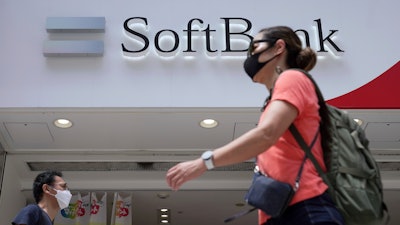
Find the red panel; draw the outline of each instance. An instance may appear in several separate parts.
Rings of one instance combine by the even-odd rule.
[[[336,106],[340,108],[349,109],[400,109],[400,60],[397,63],[384,73],[368,83],[362,86],[361,87],[341,96],[328,100],[327,103]]]

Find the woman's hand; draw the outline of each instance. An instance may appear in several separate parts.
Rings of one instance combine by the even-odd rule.
[[[174,190],[178,190],[181,186],[184,183],[197,177],[198,177],[204,173],[207,169],[202,159],[198,158],[199,159],[183,162],[178,164],[168,170],[166,177],[167,184]]]

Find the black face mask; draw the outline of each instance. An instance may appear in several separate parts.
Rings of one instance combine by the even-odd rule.
[[[259,63],[261,62],[258,62],[259,57],[262,53],[266,51],[265,49],[265,51],[257,53],[258,54],[251,55],[245,60],[244,65],[244,69],[248,76],[253,80],[254,76],[267,64],[279,55],[277,55],[273,56],[273,57],[265,62]]]

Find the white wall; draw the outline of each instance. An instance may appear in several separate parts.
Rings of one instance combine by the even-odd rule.
[[[14,163],[11,157],[7,157],[6,160],[5,168],[2,187],[2,191],[0,197],[0,218],[2,224],[11,224],[12,219],[13,219],[20,209],[26,205],[26,198],[23,194],[21,189],[22,185],[21,184],[21,180]],[[31,182],[33,185],[34,176]]]
[[[0,107],[232,107],[258,107],[267,94],[265,88],[260,85],[257,89],[243,71],[242,64],[246,53],[227,56],[221,52],[225,47],[224,40],[224,17],[237,17],[249,19],[253,26],[249,34],[254,35],[261,28],[276,25],[288,25],[295,29],[305,29],[310,35],[311,47],[320,51],[317,20],[321,21],[322,38],[328,37],[333,30],[338,30],[330,38],[343,52],[337,52],[326,40],[324,47],[329,53],[320,53],[319,65],[312,71],[319,82],[326,98],[329,99],[351,91],[382,74],[399,60],[398,29],[398,1],[390,0],[382,4],[375,1],[348,1],[342,0],[322,3],[317,0],[308,0],[295,4],[291,1],[260,1],[252,3],[237,0],[199,1],[110,1],[87,0],[55,1],[50,0],[36,1],[6,0],[0,3],[0,27],[2,31],[0,39],[0,96],[8,96],[0,99]],[[100,57],[44,57],[42,52],[44,40],[98,39],[104,41],[104,55]],[[48,34],[45,29],[46,17],[104,16],[106,20],[105,33],[93,34]],[[123,55],[121,43],[130,48],[139,48],[143,41],[136,42],[123,28],[124,21],[132,17],[144,17],[148,19],[148,27],[132,24],[131,28],[148,36],[150,40],[150,46],[147,55],[140,57],[127,57]],[[204,24],[194,23],[193,29],[205,30],[208,26],[212,30],[211,47],[219,51],[214,55],[206,55],[204,32],[193,40],[193,49],[198,50],[189,57],[181,52],[187,48],[185,31],[189,21],[194,18],[201,18]],[[156,33],[163,29],[172,29],[179,35],[180,45],[174,56],[163,56],[156,52],[153,41]],[[233,48],[245,49],[248,41],[243,35],[233,41]],[[243,31],[247,26],[239,23],[231,26],[232,31]],[[173,43],[167,37],[163,43],[167,46]]]

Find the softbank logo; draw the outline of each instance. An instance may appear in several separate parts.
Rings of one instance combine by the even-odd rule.
[[[45,57],[64,56],[102,56],[104,51],[104,44],[103,40],[95,40],[89,33],[105,33],[105,17],[48,17],[46,23],[46,29],[49,35],[49,40],[44,41],[43,49],[43,53]]]

